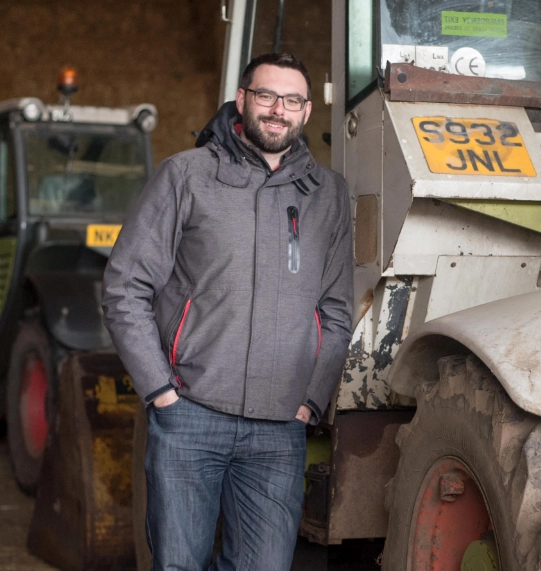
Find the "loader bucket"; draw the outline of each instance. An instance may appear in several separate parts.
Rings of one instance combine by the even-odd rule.
[[[138,400],[129,378],[116,353],[73,353],[65,360],[60,373],[56,410],[47,441],[42,473],[28,539],[28,546],[31,552],[52,565],[66,571],[130,570],[136,568],[132,520],[132,448],[134,421]]]

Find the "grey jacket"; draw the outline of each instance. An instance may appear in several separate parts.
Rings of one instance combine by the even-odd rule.
[[[245,145],[235,133],[236,113],[233,102],[224,105],[200,136],[197,149],[180,153],[164,161],[152,176],[124,224],[105,271],[103,302],[106,326],[141,399],[147,404],[173,386],[177,393],[213,409],[246,417],[277,420],[293,420],[301,403],[309,404],[318,419],[327,405],[341,373],[351,336],[352,285],[351,216],[345,181],[336,173],[316,163],[302,140],[298,140],[284,158],[280,168],[272,173],[257,149]]]

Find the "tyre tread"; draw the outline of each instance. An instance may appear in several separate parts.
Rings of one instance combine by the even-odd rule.
[[[500,491],[499,496],[504,505],[504,522],[512,549],[514,563],[509,566],[510,571],[541,571],[541,549],[539,545],[541,538],[541,425],[538,418],[522,410],[514,404],[486,365],[474,355],[459,355],[439,359],[440,381],[426,381],[419,383],[416,389],[417,410],[412,421],[398,430],[396,442],[400,449],[400,458],[397,472],[387,487],[386,506],[391,512],[388,540],[386,544],[383,569],[389,571],[405,570],[404,540],[412,522],[404,517],[408,503],[408,486],[415,474],[429,467],[420,463],[418,446],[426,441],[427,420],[437,418],[440,410],[451,409],[462,410],[472,430],[479,436],[478,444],[485,441],[494,463],[495,484]],[[453,446],[442,445],[439,452],[443,455],[455,455]],[[457,449],[466,445],[457,443]],[[392,543],[400,544],[396,549]]]

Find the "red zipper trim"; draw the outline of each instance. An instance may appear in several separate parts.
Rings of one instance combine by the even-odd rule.
[[[297,234],[297,222],[296,218],[292,218],[293,228],[294,234]]]
[[[316,353],[316,358],[319,354],[322,342],[322,338],[321,323],[319,314],[317,310],[315,308],[314,312],[316,320],[318,333],[318,345]]]
[[[177,330],[174,341],[173,346],[170,353],[170,363],[172,367],[175,367],[176,356],[177,352],[178,345],[180,338],[191,303],[191,299],[189,299],[186,304],[183,311],[182,317]],[[179,388],[181,385],[181,381],[179,377],[175,375],[176,379],[179,384]]]

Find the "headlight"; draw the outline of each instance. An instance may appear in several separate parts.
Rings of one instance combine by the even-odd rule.
[[[145,133],[149,133],[153,131],[157,124],[157,117],[148,110],[144,110],[137,116],[136,122],[140,129]]]
[[[42,109],[34,102],[30,102],[22,109],[22,113],[24,117],[27,121],[34,122],[40,119],[42,113]]]

